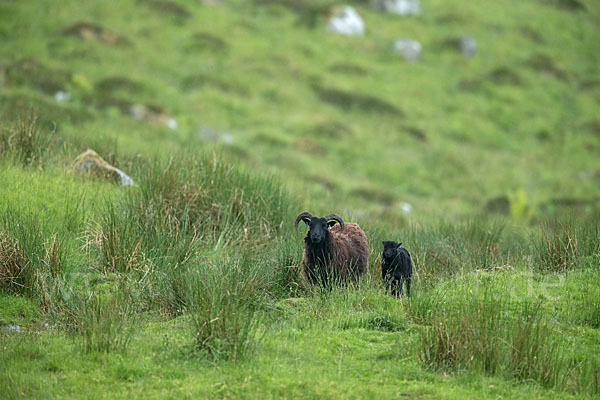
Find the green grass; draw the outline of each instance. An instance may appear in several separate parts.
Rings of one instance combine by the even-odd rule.
[[[597,28],[600,9],[593,1],[486,1],[476,4],[438,0],[422,1],[422,16],[403,18],[375,11],[366,1],[351,1],[368,24],[365,37],[351,38],[328,34],[323,27],[333,0],[256,1],[127,0],[118,4],[67,1],[58,6],[52,1],[0,1],[0,349],[0,387],[5,398],[395,398],[596,398],[600,391],[600,274],[598,165],[599,51]],[[347,221],[358,221],[367,234],[371,252],[369,271],[358,284],[324,290],[308,285],[300,267],[304,235],[293,231],[294,217],[305,209],[319,215],[337,212]],[[379,267],[382,240],[399,240],[410,250],[415,269],[411,299],[395,299],[385,294]],[[136,184],[130,188],[70,172],[71,161],[89,147],[133,178]],[[419,40],[425,48],[419,63],[406,63],[389,50],[393,39],[406,36]],[[473,35],[479,47],[475,57],[466,59],[450,43],[461,34]],[[66,101],[56,100],[59,90],[70,94]],[[411,203],[414,212],[405,214],[403,202]]]

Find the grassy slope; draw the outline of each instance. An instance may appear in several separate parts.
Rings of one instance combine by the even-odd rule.
[[[73,3],[32,2],[3,4],[3,43],[0,56],[6,66],[23,57],[31,57],[51,67],[63,69],[77,75],[62,85],[74,95],[65,107],[70,115],[86,111],[92,116],[81,122],[58,121],[61,133],[95,145],[100,137],[114,140],[121,153],[167,153],[181,147],[211,147],[198,132],[203,125],[233,133],[233,153],[252,165],[276,169],[296,182],[320,182],[311,189],[315,195],[347,196],[346,208],[369,209],[391,206],[390,213],[400,200],[409,200],[421,215],[435,209],[447,214],[478,211],[487,197],[525,190],[533,205],[563,196],[594,197],[598,181],[593,176],[599,145],[593,126],[599,99],[594,85],[598,75],[598,7],[590,1],[587,11],[569,11],[533,0],[528,2],[492,1],[479,5],[426,1],[422,18],[400,18],[360,7],[368,28],[365,38],[347,38],[324,33],[321,17],[314,28],[304,25],[291,10],[278,6],[253,6],[242,1],[212,7],[181,1],[192,17],[177,19],[142,2],[121,2],[118,12],[109,3]],[[106,95],[95,87],[103,78],[126,77],[142,85],[140,90],[120,95],[130,101],[159,104],[179,121],[178,132],[132,120],[112,108],[97,109]],[[314,87],[337,89],[369,95],[394,105],[402,114],[347,109],[320,101]],[[131,45],[118,46],[62,36],[60,30],[78,21],[93,22],[128,39]],[[409,36],[423,42],[424,50],[421,63],[409,65],[388,51],[394,38]],[[443,43],[465,32],[478,41],[478,55],[468,60]],[[4,97],[17,93],[40,97],[40,92],[11,82],[9,77],[3,89]],[[359,66],[365,74],[332,73],[332,65]],[[422,129],[428,141],[422,142],[407,133],[406,128]]]
[[[276,170],[290,188],[310,198],[297,202],[320,213],[333,209],[399,214],[397,203],[406,199],[416,207],[416,223],[440,212],[449,217],[477,214],[487,196],[526,190],[528,205],[563,196],[598,197],[596,161],[600,147],[599,137],[590,123],[597,122],[598,37],[599,7],[588,0],[588,12],[570,12],[534,0],[516,3],[507,0],[465,5],[458,1],[423,1],[424,16],[405,19],[379,14],[366,7],[358,8],[367,21],[366,38],[341,38],[298,23],[298,17],[285,7],[257,7],[236,1],[214,7],[181,0],[193,17],[180,19],[136,1],[121,2],[118,9],[107,2],[0,2],[0,60],[7,71],[0,87],[0,116],[5,124],[33,103],[47,120],[56,121],[58,136],[68,142],[62,154],[42,170],[20,169],[5,161],[0,172],[0,200],[14,213],[39,215],[45,233],[63,233],[67,239],[68,270],[87,273],[92,262],[79,241],[88,224],[101,217],[103,199],[118,200],[125,192],[111,185],[64,175],[63,165],[88,146],[120,165],[133,166],[136,153],[164,158],[182,149],[201,152],[215,145],[197,133],[202,125],[232,132],[234,145],[217,144],[237,162],[264,170]],[[49,319],[38,311],[36,302],[1,294],[1,323],[26,325],[27,334],[0,333],[2,374],[0,384],[13,397],[131,397],[254,397],[349,398],[410,396],[428,398],[565,398],[573,394],[477,373],[443,374],[427,370],[417,359],[419,328],[405,303],[391,301],[372,287],[368,290],[326,300],[310,294],[306,310],[276,306],[263,317],[264,336],[251,358],[234,364],[210,362],[192,352],[186,316],[173,319],[145,314],[127,353],[88,354],[81,351],[82,338],[39,326]],[[565,316],[557,319],[558,334],[568,338],[573,360],[600,353],[600,338],[593,326],[599,315],[584,304],[599,303],[597,260],[588,272],[556,275],[531,274],[518,264],[510,301],[533,300],[548,293],[537,285],[565,278],[566,285],[556,288],[560,301],[546,299],[549,314]],[[114,107],[101,107],[108,95],[97,88],[102,80],[116,75],[138,82],[142,89],[120,92],[116,96],[135,102],[160,104],[179,121],[176,132],[158,124],[133,120]],[[67,79],[56,78],[73,96],[67,104],[58,104],[36,84],[16,82],[9,66],[23,57],[33,58],[47,66],[76,74]],[[367,94],[395,105],[404,116],[342,108],[320,101],[314,86]],[[77,21],[93,22],[126,37],[132,45],[121,47],[59,35],[60,30]],[[388,52],[392,40],[405,35],[420,39],[425,49],[421,63],[407,64]],[[466,31],[478,40],[479,53],[468,60],[439,43]],[[365,315],[394,315],[399,325],[388,332],[359,323]],[[477,287],[468,277],[420,293],[424,297]],[[399,234],[372,217],[366,227],[371,238]],[[550,57],[550,72],[540,72],[526,66],[539,53]],[[228,51],[222,51],[193,36],[203,32],[225,41]],[[332,73],[331,66],[342,63],[362,67],[366,74]],[[407,127],[422,129],[428,138],[423,143],[406,132]],[[507,83],[495,82],[489,74],[500,69]],[[446,244],[443,232],[433,239]],[[195,75],[195,86],[184,82]],[[340,369],[341,344],[345,345]]]

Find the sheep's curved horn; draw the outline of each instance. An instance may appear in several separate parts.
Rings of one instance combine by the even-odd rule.
[[[302,220],[304,220],[306,223],[307,221],[305,220],[309,220],[313,218],[313,214],[309,212],[305,211],[298,215],[295,221],[295,229],[297,233],[298,231],[298,223]]]
[[[337,214],[334,213],[327,215],[325,218],[327,222],[333,220],[339,223],[340,225],[340,231],[343,231],[344,226],[344,222],[343,219]]]

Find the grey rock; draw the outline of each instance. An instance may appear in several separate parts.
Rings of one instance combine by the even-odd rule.
[[[171,129],[176,130],[178,126],[177,121],[172,117],[161,107],[155,105],[133,104],[129,109],[129,115],[135,119],[143,121],[148,121],[165,125]]]
[[[365,25],[363,19],[353,7],[349,6],[344,6],[334,10],[333,14],[329,19],[326,26],[327,30],[335,33],[350,36],[360,36],[364,35],[365,29]]]
[[[7,331],[18,332],[22,332],[22,327],[18,325],[8,325],[3,327],[3,329]]]
[[[421,44],[417,41],[411,39],[405,38],[395,40],[392,46],[393,51],[401,54],[405,60],[411,62],[415,62],[419,60],[422,49]]]
[[[133,179],[117,168],[112,166],[103,159],[93,150],[88,150],[77,157],[70,168],[73,172],[94,175],[98,177],[112,179],[119,181],[122,186],[129,186],[134,185]]]
[[[421,15],[420,0],[381,0],[376,3],[378,9],[387,12],[403,16],[414,15]]]
[[[234,140],[234,136],[230,132],[222,130],[216,129],[210,126],[202,126],[198,131],[198,135],[208,140],[215,141],[221,140],[224,144],[232,144]]]
[[[477,50],[477,44],[474,38],[468,35],[461,35],[458,40],[458,45],[461,52],[465,57],[473,57]]]

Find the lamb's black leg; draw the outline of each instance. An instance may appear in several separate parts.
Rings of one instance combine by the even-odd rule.
[[[404,277],[400,277],[398,280],[398,289],[399,287],[398,295],[395,297],[402,297],[404,282]]]
[[[407,297],[410,297],[410,293],[411,277],[409,276],[407,277],[406,278],[406,285]]]
[[[401,294],[402,286],[401,287],[402,283],[398,279],[394,277],[392,281],[392,295],[395,297],[400,297],[398,296]],[[399,293],[399,289],[400,290],[400,294]]]

